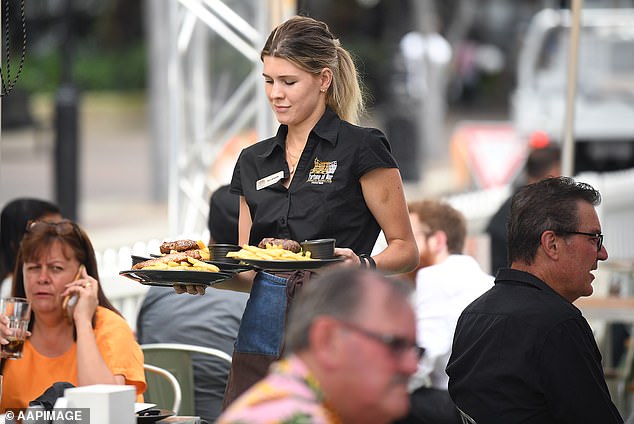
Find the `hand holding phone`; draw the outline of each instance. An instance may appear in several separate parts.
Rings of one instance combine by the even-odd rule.
[[[76,305],[79,298],[78,294],[74,293],[74,294],[65,297],[63,301],[63,308],[65,312],[67,320],[71,323],[73,322],[73,317],[74,309]],[[79,268],[72,281],[74,281],[81,277],[84,267],[83,263]]]

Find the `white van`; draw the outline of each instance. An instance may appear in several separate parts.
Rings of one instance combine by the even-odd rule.
[[[578,78],[574,130],[574,138],[576,142],[575,173],[588,170],[605,171],[634,167],[634,9],[582,9],[579,50]],[[545,132],[553,141],[561,142],[564,130],[567,66],[568,62],[571,16],[570,10],[545,9],[536,14],[529,25],[519,54],[517,74],[517,85],[511,99],[511,109],[513,125],[521,138],[528,139],[537,131]]]

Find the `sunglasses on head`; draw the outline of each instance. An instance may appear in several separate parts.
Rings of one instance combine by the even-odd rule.
[[[66,219],[58,221],[36,220],[32,220],[27,223],[26,233],[45,232],[51,232],[60,236],[66,236],[70,234],[74,234],[80,242],[84,250],[88,251],[88,245],[78,225],[73,221]]]

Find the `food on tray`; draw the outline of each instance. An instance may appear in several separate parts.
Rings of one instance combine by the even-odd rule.
[[[257,246],[262,249],[266,249],[268,245],[284,249],[292,252],[297,253],[301,252],[301,246],[297,241],[289,239],[268,238],[264,238]]]
[[[186,252],[178,252],[173,254],[169,254],[164,256],[139,263],[133,266],[133,269],[154,270],[178,270],[199,271],[218,272],[221,270],[215,265],[204,262],[199,259],[183,254]]]
[[[135,264],[132,268],[136,270],[140,269],[179,270],[187,270],[202,271],[219,272],[219,267],[202,261],[210,258],[209,248],[202,241],[184,240],[178,240],[171,242],[165,242],[161,245],[160,250],[164,255]]]
[[[228,258],[274,261],[304,261],[313,260],[310,256],[310,252],[296,252],[282,248],[282,244],[275,244],[267,243],[264,248],[244,244],[240,251],[226,253]],[[278,241],[282,239],[270,239]],[[287,246],[294,246],[291,244],[287,244]],[[292,240],[283,239],[291,242]]]
[[[168,254],[174,251],[180,252],[185,251],[196,249],[203,249],[206,247],[204,242],[184,239],[185,240],[179,240],[168,242],[163,242],[160,248],[160,252],[164,254]]]
[[[208,260],[210,259],[210,251],[208,246],[206,246],[204,242],[200,240],[197,241],[184,239],[168,242],[164,242],[160,247],[160,252],[163,254],[172,254],[182,252],[197,259]]]

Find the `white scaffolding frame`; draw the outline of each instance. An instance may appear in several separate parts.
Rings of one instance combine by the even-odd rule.
[[[258,139],[270,136],[274,132],[275,122],[261,87],[261,65],[259,53],[266,36],[274,24],[295,13],[295,1],[281,0],[147,0],[149,40],[150,119],[153,161],[153,198],[163,200],[167,186],[169,232],[171,236],[204,234],[206,230],[209,210],[209,194],[221,184],[208,172],[227,141],[248,129],[255,129]],[[222,79],[223,75],[214,75],[210,63],[215,60],[211,42],[223,42],[239,55],[241,68],[235,74],[247,76],[230,88]],[[239,10],[250,12],[252,23]]]

